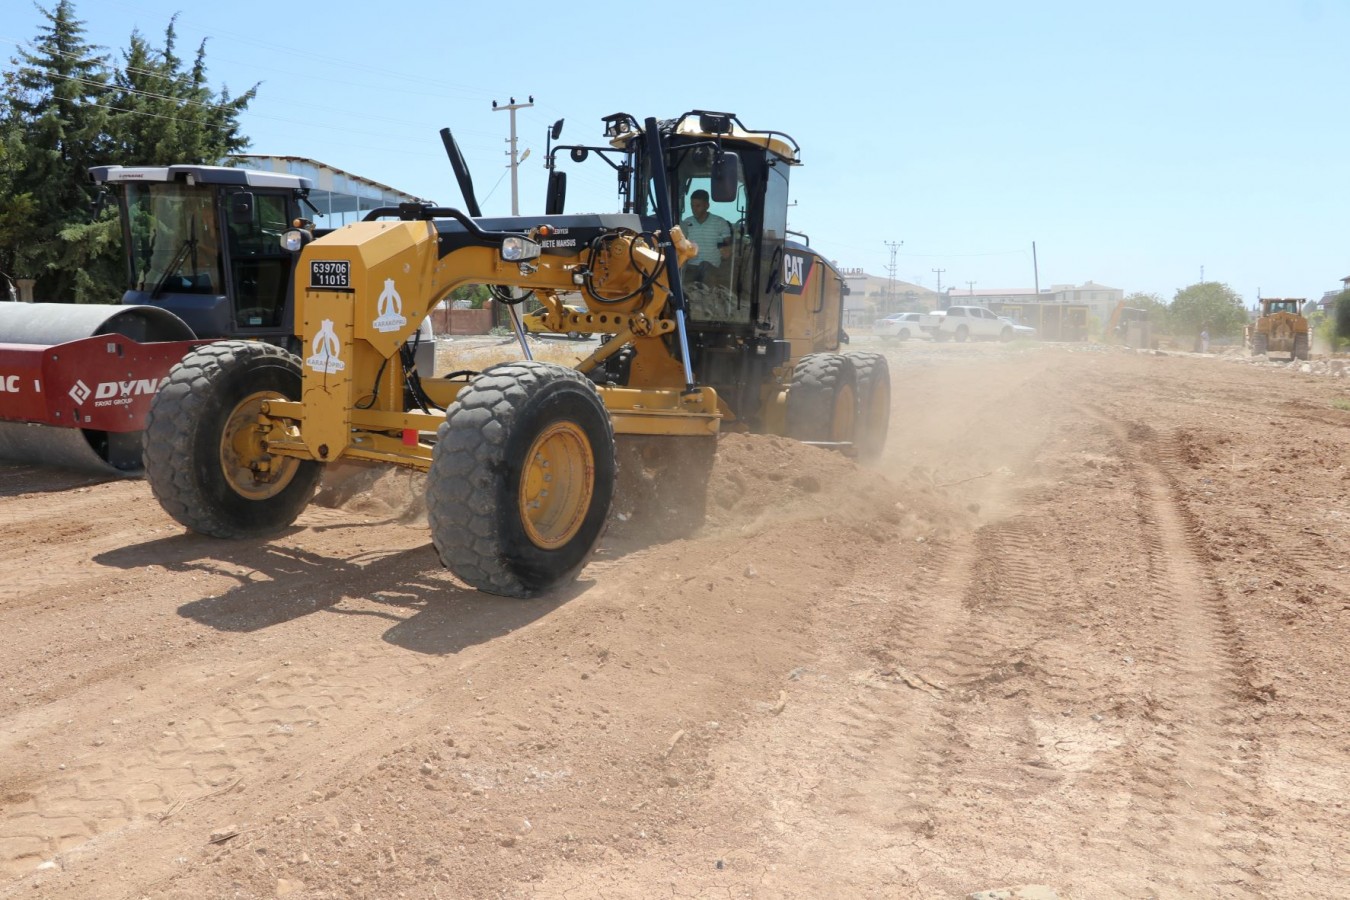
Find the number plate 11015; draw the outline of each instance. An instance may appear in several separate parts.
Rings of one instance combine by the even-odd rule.
[[[350,282],[350,261],[322,260],[315,260],[310,263],[310,288],[321,290],[352,290]]]

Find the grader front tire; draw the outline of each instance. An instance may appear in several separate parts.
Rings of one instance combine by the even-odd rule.
[[[615,484],[615,445],[611,420],[593,384],[580,373],[561,366],[525,361],[490,366],[459,394],[440,429],[428,477],[428,517],[434,545],[443,564],[459,578],[478,590],[511,597],[530,598],[572,580],[590,557],[605,528]]]
[[[271,399],[299,400],[302,379],[299,359],[285,350],[257,341],[223,341],[198,347],[174,366],[164,387],[156,394],[147,417],[144,456],[145,476],[156,499],[173,518],[193,532],[220,538],[245,538],[272,535],[291,525],[314,495],[321,470],[317,462],[270,455],[266,450],[259,418],[262,402]]]

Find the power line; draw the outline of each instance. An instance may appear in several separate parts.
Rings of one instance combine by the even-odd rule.
[[[63,74],[35,66],[48,77],[76,82],[103,89],[110,93],[127,93],[170,102],[182,106],[194,106],[217,111],[236,112],[240,115],[247,115],[262,119],[300,125],[310,128],[324,128],[342,131],[349,134],[364,134],[372,136],[386,136],[387,132],[379,132],[355,130],[346,125],[336,126],[297,120],[292,117],[272,116],[252,110],[235,110],[230,106],[176,97],[114,84],[109,84],[81,77]],[[363,119],[383,121],[409,128],[422,128],[421,124],[393,118],[363,115]],[[307,103],[305,109],[319,111],[348,112],[337,108],[315,106]],[[478,136],[487,136],[487,132],[469,131],[468,133]],[[258,102],[269,103],[273,99],[254,97]]]
[[[285,53],[289,57],[306,57],[316,61],[328,63],[339,69],[351,66],[352,59],[322,55],[306,49],[257,39],[256,33],[234,31],[174,16],[172,22],[178,32],[178,26],[189,26],[188,31],[196,30],[204,41],[224,34],[239,43]],[[431,81],[419,74],[412,75],[389,70],[363,66],[361,71],[364,76],[378,75],[413,84],[421,88],[433,87],[453,90],[466,97],[484,98],[488,95],[486,91],[455,83]],[[145,10],[129,4],[119,3],[114,0],[101,0],[99,6],[117,8],[134,13],[146,14]],[[430,96],[443,96],[443,94],[426,94]],[[312,71],[306,76],[314,77]],[[186,39],[181,33],[177,36]]]
[[[340,131],[344,134],[356,134],[377,137],[388,137],[390,133],[356,130],[344,125],[334,125],[317,122],[304,122],[291,117],[275,116],[249,110],[237,110],[237,115],[303,126],[308,129],[318,129]],[[149,98],[167,101],[181,107],[196,106],[219,111],[233,111],[227,106],[221,106],[146,92],[108,86],[106,93],[114,94],[121,92],[140,94]],[[199,120],[123,108],[89,100],[90,105],[115,111],[217,128],[225,128],[230,126],[209,125]],[[393,152],[410,153],[405,150],[390,150],[386,148],[356,145],[344,142],[344,146],[381,152]],[[89,80],[50,72],[51,77],[97,84]],[[411,128],[420,128],[417,124],[396,120],[387,120]],[[243,130],[242,123],[236,126]]]

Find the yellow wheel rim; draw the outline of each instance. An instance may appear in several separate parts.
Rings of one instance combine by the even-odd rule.
[[[582,429],[574,423],[564,421],[552,424],[537,437],[530,448],[522,471],[519,495],[520,516],[529,540],[540,548],[550,550],[563,546],[579,532],[590,506],[595,486],[594,458],[590,443]]]
[[[258,392],[243,399],[233,410],[223,432],[221,440],[221,466],[226,480],[234,491],[250,500],[265,500],[276,496],[290,484],[299,468],[300,461],[293,458],[273,456],[265,451],[263,444],[268,432],[260,420],[263,401],[287,399],[277,392]]]
[[[844,442],[851,441],[854,435],[856,411],[856,403],[854,385],[846,384],[840,387],[836,394],[831,424],[830,440],[834,442]]]

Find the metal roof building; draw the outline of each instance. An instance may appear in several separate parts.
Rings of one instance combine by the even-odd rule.
[[[315,219],[317,227],[335,228],[350,222],[360,221],[368,211],[385,206],[394,206],[402,202],[424,202],[423,199],[378,182],[305,157],[252,154],[239,154],[229,158],[243,168],[297,175],[311,179],[315,186],[309,194],[309,200],[318,210]]]

